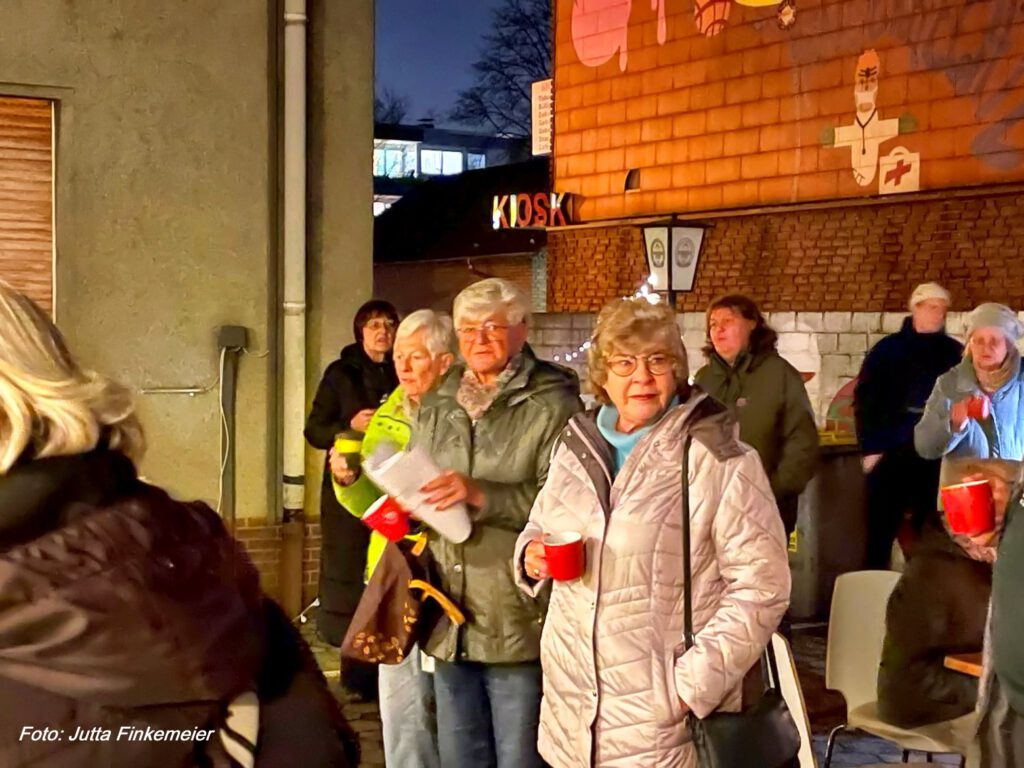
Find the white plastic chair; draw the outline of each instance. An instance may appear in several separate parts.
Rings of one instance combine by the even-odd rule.
[[[895,743],[904,749],[903,762],[907,762],[910,750],[932,753],[954,753],[964,756],[973,730],[974,715],[970,714],[955,720],[909,729],[892,725],[879,719],[877,712],[877,679],[885,633],[885,617],[888,600],[900,577],[899,573],[888,571],[861,571],[842,575],[837,578],[833,595],[826,654],[826,688],[842,693],[847,707],[847,721],[830,732],[823,768],[830,768],[833,749],[839,733],[845,730],[860,730]]]
[[[779,688],[799,731],[801,742],[799,761],[800,768],[816,768],[809,720],[791,648],[785,637],[778,633],[774,633],[771,640],[779,672]]]

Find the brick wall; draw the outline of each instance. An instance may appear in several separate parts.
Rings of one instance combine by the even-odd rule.
[[[268,524],[264,518],[249,518],[237,520],[235,536],[243,544],[259,573],[261,585],[266,592],[276,599],[280,597],[280,572],[282,537],[282,528],[280,524]],[[321,533],[319,520],[306,521],[305,527],[303,561],[303,605],[307,604],[315,598],[318,590]]]
[[[900,146],[918,155],[919,189],[937,189],[1024,179],[1024,69],[1024,10],[1013,0],[799,0],[795,25],[784,31],[775,21],[776,6],[756,7],[729,2],[730,18],[718,35],[710,36],[696,27],[692,3],[603,2],[556,0],[554,72],[555,116],[554,162],[556,189],[583,195],[578,214],[586,221],[644,213],[692,212],[764,204],[841,198],[913,190],[912,176],[885,187],[879,161]],[[855,117],[873,124],[871,146],[863,153]],[[874,93],[864,112],[855,112],[855,87]],[[639,191],[623,193],[627,170],[639,169]],[[871,64],[877,77],[869,83],[861,75]],[[878,53],[873,63],[860,58],[868,48]],[[667,15],[660,29],[657,8]],[[866,171],[855,181],[855,168]]]
[[[1024,194],[990,191],[982,196],[911,201],[708,219],[714,226],[707,233],[692,292],[680,295],[679,306],[682,311],[701,311],[718,295],[737,292],[749,294],[767,311],[902,311],[915,284],[936,279],[953,292],[953,309],[966,310],[986,300],[1024,307]],[[632,225],[551,231],[548,235],[548,309],[552,312],[594,312],[612,298],[633,293],[647,274],[641,231]]]

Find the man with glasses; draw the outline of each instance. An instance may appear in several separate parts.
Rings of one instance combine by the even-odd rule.
[[[398,319],[397,311],[389,302],[375,300],[364,303],[357,312],[353,324],[354,343],[343,348],[338,359],[329,365],[318,387],[304,431],[307,441],[315,448],[330,451],[338,434],[350,430],[364,432],[377,408],[386,400],[398,383],[391,356]],[[343,638],[362,593],[366,554],[370,531],[338,504],[333,490],[328,456],[325,466],[321,494],[321,521],[322,539],[318,621],[318,633],[325,642],[337,646]],[[346,661],[342,676],[343,684],[362,699],[376,699],[376,667]]]
[[[429,545],[439,565],[441,589],[458,603],[468,619],[461,627],[441,626],[425,644],[425,651],[436,659],[435,684],[440,761],[443,766],[496,766],[500,768],[539,768],[537,733],[541,697],[539,647],[545,604],[524,599],[515,585],[511,565],[516,538],[525,525],[535,497],[546,478],[552,445],[572,414],[581,409],[578,380],[571,371],[537,359],[526,344],[528,306],[522,293],[508,281],[490,278],[470,286],[456,297],[453,311],[462,364],[454,366],[437,389],[423,398],[413,430],[413,444],[424,446],[444,471],[422,489],[441,510],[461,502],[468,505],[473,523],[473,534],[461,545],[433,535]]]

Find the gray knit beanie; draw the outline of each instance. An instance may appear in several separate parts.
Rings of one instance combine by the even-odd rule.
[[[968,318],[968,337],[980,328],[990,327],[1000,329],[1014,345],[1024,336],[1024,328],[1015,313],[1008,307],[1002,304],[994,303],[984,303],[973,309]]]

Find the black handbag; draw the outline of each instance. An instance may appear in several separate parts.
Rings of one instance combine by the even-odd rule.
[[[801,744],[800,734],[779,688],[778,667],[770,639],[763,658],[766,672],[766,689],[758,702],[742,712],[716,712],[702,719],[690,713],[688,717],[688,725],[697,754],[700,768],[799,768],[798,754]],[[685,649],[689,650],[694,644],[692,608],[690,509],[688,471],[691,436],[687,434],[683,446],[682,471],[682,521],[685,580],[684,591]]]

